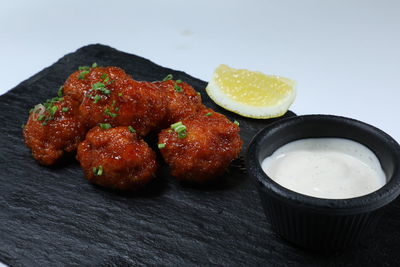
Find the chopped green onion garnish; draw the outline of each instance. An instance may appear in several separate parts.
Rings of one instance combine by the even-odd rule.
[[[120,109],[121,108],[117,107],[116,106],[115,111],[119,111]]]
[[[97,175],[99,176],[103,174],[103,167],[100,165],[98,168]]]
[[[182,92],[183,90],[184,89],[180,86],[176,84],[174,84],[174,88],[176,92]]]
[[[178,137],[181,138],[185,138],[187,135],[186,130],[186,126],[182,124],[182,123],[180,120],[179,122],[172,124],[171,127],[174,131],[178,133]]]
[[[94,62],[91,67],[94,68],[96,68],[98,66],[96,62]]]
[[[44,123],[43,121],[42,125],[46,125],[48,121],[54,119],[54,116],[56,112],[58,109],[59,108],[53,104],[57,102],[65,99],[62,97],[54,97],[54,98],[46,100],[43,104],[37,105],[31,110],[31,112],[35,112],[36,114],[44,111],[43,108],[44,107],[48,114],[42,114],[38,116],[37,120],[40,121],[44,120]]]
[[[174,130],[176,131],[174,132],[178,132],[185,131],[186,130],[186,126],[182,125],[177,126]]]
[[[54,115],[58,108],[57,106],[52,106],[49,110],[50,114],[53,115]]]
[[[94,83],[92,86],[92,89],[95,90],[99,90],[100,88],[104,88],[105,86],[105,84],[100,82],[96,82],[98,83]]]
[[[213,114],[210,112],[206,113],[208,114],[204,114],[207,116],[211,116]]]
[[[162,81],[167,81],[173,79],[173,75],[172,74],[168,74]]]
[[[122,93],[118,93],[118,96],[123,96],[123,94]]]
[[[63,86],[60,86],[57,93],[58,97],[62,97],[63,95]]]
[[[235,119],[234,124],[237,124],[235,125],[239,126],[239,122],[236,120]]]
[[[87,70],[83,71],[79,74],[78,78],[79,80],[84,79],[87,74],[89,74],[90,71],[85,71]]]
[[[174,129],[179,126],[183,124],[182,123],[180,120],[179,122],[177,122],[171,125],[171,128]]]
[[[183,132],[178,132],[178,138],[182,139],[186,137],[187,135],[186,131],[181,131]]]
[[[105,84],[100,82],[99,82],[92,84],[92,90],[98,90],[102,92],[104,94],[108,95],[112,92],[110,90],[106,88]]]
[[[97,102],[98,104],[98,102],[101,98],[101,96],[100,95],[96,95],[93,97],[95,105]]]
[[[166,144],[165,143],[161,143],[159,144],[158,145],[159,150],[160,149],[165,148]]]
[[[93,168],[92,170],[94,175],[97,176],[101,176],[103,173],[103,169],[102,165],[101,165],[97,167],[93,167]]]
[[[113,118],[114,118],[119,115],[115,113],[112,113],[107,107],[104,112],[105,114],[111,116]]]
[[[113,100],[112,105],[113,106],[115,106],[116,102],[117,101]]]
[[[176,81],[177,84],[182,83],[182,80],[179,79],[177,80]]]
[[[68,107],[64,107],[63,109],[62,107],[62,112],[66,112],[70,109]]]
[[[128,128],[131,133],[135,133],[136,131],[132,126],[128,126]]]
[[[78,69],[82,71],[82,70],[86,70],[86,71],[90,70],[90,67],[88,66],[80,66]]]
[[[108,73],[107,75],[106,73],[102,75],[101,78],[101,80],[102,78],[104,83],[108,83],[110,79],[108,75]]]
[[[107,123],[99,123],[99,127],[102,129],[108,129],[112,128],[111,124]]]

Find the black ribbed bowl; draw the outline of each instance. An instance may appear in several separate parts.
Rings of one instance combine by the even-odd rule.
[[[328,251],[342,249],[356,244],[364,239],[368,234],[372,233],[386,205],[393,201],[400,193],[400,146],[395,140],[382,131],[368,124],[352,119],[328,115],[308,115],[289,118],[272,123],[257,134],[248,146],[246,163],[249,174],[256,182],[264,211],[267,218],[276,232],[289,241],[297,245],[307,249]],[[278,184],[268,177],[262,169],[261,164],[264,158],[270,155],[281,146],[294,140],[320,137],[335,137],[351,139],[366,146],[376,154],[387,177],[387,183],[377,191],[363,196],[346,199],[325,199],[308,196],[290,190]]]

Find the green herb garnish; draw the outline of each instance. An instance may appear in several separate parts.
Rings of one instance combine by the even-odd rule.
[[[173,75],[172,74],[168,74],[162,81],[166,81],[171,80],[173,79]]]
[[[110,79],[108,75],[109,74],[104,73],[106,74],[101,75],[101,79],[102,79],[104,83],[108,83],[109,84]]]
[[[111,124],[107,123],[99,123],[99,127],[102,129],[108,129],[112,128]]]
[[[93,97],[91,98],[93,99],[95,104],[99,102],[98,101],[102,98],[101,97],[100,95],[96,95]]]
[[[100,176],[102,175],[104,170],[103,169],[102,165],[97,166],[99,167],[93,167],[92,172],[93,170],[93,174],[96,176]]]
[[[178,135],[178,138],[182,138],[181,139],[186,137],[187,135],[186,128],[185,124],[184,126],[180,120],[179,122],[172,124],[171,127]]]
[[[62,112],[66,112],[70,109],[67,107],[63,107],[62,110]]]
[[[97,90],[102,92],[103,94],[108,95],[112,92],[108,89],[107,88],[104,83],[99,82],[92,84],[92,90]]]
[[[47,112],[47,116],[46,114],[42,114],[37,117],[38,122],[39,121],[43,121],[42,125],[46,125],[48,121],[54,119],[54,116],[56,112],[58,109],[59,108],[53,104],[55,103],[64,100],[64,98],[62,97],[54,97],[54,98],[46,100],[46,102],[42,104],[36,105],[34,109],[31,112],[39,113],[42,109],[43,112],[43,108],[45,109],[44,111]]]
[[[170,127],[174,130],[175,130],[175,128],[181,125],[183,125],[181,121],[177,122],[171,125]]]
[[[239,122],[236,120],[234,120],[234,125],[235,123],[238,127],[239,126]]]
[[[113,118],[114,118],[119,115],[115,113],[112,113],[107,107],[104,112],[105,114],[111,116]]]
[[[89,71],[90,69],[90,67],[88,66],[80,66],[78,69],[81,71],[85,70],[83,71]]]
[[[102,90],[100,89],[105,88],[105,84],[100,82],[98,82],[93,84],[92,85],[92,89],[95,90]]]
[[[90,73],[90,71],[89,70],[85,70],[81,72],[80,73],[78,77],[79,81],[80,80],[84,79],[86,75]]]
[[[183,88],[177,84],[175,82],[174,87],[175,91],[178,92],[182,92],[183,90]]]
[[[212,114],[212,112],[208,112],[208,113],[204,115],[208,116],[211,116]]]
[[[60,86],[57,93],[58,97],[62,97],[63,95],[63,86]]]
[[[135,133],[136,131],[132,126],[128,126],[128,128],[131,133]]]
[[[166,144],[164,143],[159,143],[158,146],[159,149],[165,148]]]

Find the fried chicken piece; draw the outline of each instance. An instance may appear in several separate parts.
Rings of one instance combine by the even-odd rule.
[[[243,142],[239,136],[240,128],[236,124],[228,120],[225,116],[210,109],[204,109],[196,114],[188,117],[177,123],[171,125],[171,128],[162,130],[159,136],[159,148],[164,159],[169,165],[171,170],[171,174],[179,180],[201,183],[206,182],[221,175],[225,172],[231,161],[239,156]]]
[[[58,97],[48,100],[43,104],[37,104],[31,111],[27,123],[24,128],[23,132],[25,143],[32,151],[33,156],[41,165],[53,165],[65,152],[70,152],[76,149],[79,143],[85,137],[85,129],[80,119],[78,112],[79,102],[68,96],[63,97]]]
[[[107,128],[112,126],[108,124],[101,124],[102,127],[96,127],[92,129],[87,133],[86,138],[78,147],[77,158],[80,163],[86,178],[93,183],[101,186],[125,191],[136,189],[146,184],[154,178],[157,167],[155,152],[142,140],[138,136],[131,127],[122,126],[114,128]]]
[[[166,101],[165,93],[152,83],[146,82],[141,82],[129,79],[123,80],[116,80],[112,82],[100,82],[93,84],[91,89],[87,92],[79,108],[81,115],[86,125],[90,128],[95,126],[99,123],[109,123],[113,126],[132,126],[140,136],[145,136],[150,132],[158,129],[165,117],[166,113]]]
[[[64,95],[69,95],[80,102],[82,102],[87,92],[92,89],[92,85],[98,82],[104,82],[117,81],[132,80],[132,77],[130,75],[126,74],[124,70],[120,68],[112,66],[106,67],[98,67],[95,65],[97,67],[80,67],[80,70],[76,71],[69,76],[65,82],[63,87],[63,91]]]
[[[178,121],[190,115],[197,113],[199,110],[204,109],[204,107],[201,101],[201,96],[195,91],[193,87],[186,83],[179,80],[167,80],[165,81],[153,82],[161,89],[166,92],[167,102],[167,113],[164,121],[163,126],[166,127],[173,123]]]

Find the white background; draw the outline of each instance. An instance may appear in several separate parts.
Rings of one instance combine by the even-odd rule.
[[[190,1],[179,0],[159,1],[83,1],[79,0],[59,1],[14,1],[3,2],[0,11],[0,93],[4,93],[32,75],[55,62],[66,53],[72,52],[84,45],[95,43],[107,44],[121,50],[145,57],[161,65],[184,71],[191,75],[208,81],[217,65],[224,63],[237,68],[245,68],[288,77],[296,80],[298,85],[298,97],[290,109],[299,114],[320,113],[342,115],[358,119],[377,126],[400,141],[400,127],[398,122],[400,90],[400,1],[392,0],[361,1],[329,0],[229,1],[208,0]]]
[[[191,75],[207,81],[217,65],[223,63],[238,68],[245,68],[288,77],[297,81],[298,96],[291,109],[298,114],[334,114],[355,118],[379,127],[400,142],[399,110],[400,86],[400,1],[392,0],[361,1],[330,0],[228,1],[209,0],[189,1],[180,0],[158,1],[84,1],[80,0],[58,1],[13,1],[1,1],[0,14],[0,95],[44,68],[52,64],[65,54],[74,51],[84,45],[95,43],[107,44],[120,50],[145,57],[160,65],[184,71]]]

